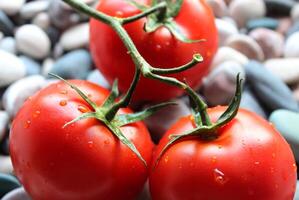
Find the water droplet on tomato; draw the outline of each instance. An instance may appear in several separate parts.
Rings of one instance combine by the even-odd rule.
[[[59,103],[60,106],[66,106],[67,105],[67,101],[65,100],[61,100]]]
[[[121,11],[117,11],[115,14],[116,17],[122,17],[123,16],[123,12]]]
[[[276,154],[274,153],[272,153],[272,158],[276,158]]]
[[[224,185],[228,180],[228,179],[223,172],[218,169],[214,169],[214,178],[215,182],[221,185]]]
[[[93,146],[93,141],[88,141],[88,145],[91,149]]]
[[[276,172],[275,171],[275,170],[272,166],[270,169],[271,174],[272,173]]]
[[[159,50],[157,51],[161,50],[162,46],[161,48],[161,45],[156,45],[156,50]]]
[[[211,159],[212,163],[216,163],[217,159],[216,155],[215,157],[214,155]]]
[[[31,121],[29,120],[27,120],[24,125],[24,128],[29,128],[31,124]]]
[[[105,140],[104,143],[106,145],[110,144],[110,141],[109,140]]]
[[[182,167],[182,163],[179,164],[179,169],[180,169],[184,168]]]
[[[59,92],[62,94],[67,94],[69,92],[67,90],[63,90]]]
[[[257,161],[253,163],[256,165],[259,165],[260,163],[261,162]]]
[[[79,105],[78,108],[79,111],[83,113],[84,113],[88,112],[88,108],[84,107],[86,106]]]
[[[40,114],[41,112],[38,110],[34,112],[33,117],[33,118],[37,118]]]
[[[295,163],[291,166],[293,166],[295,172],[297,172],[297,165]]]
[[[169,160],[169,157],[167,155],[164,159],[164,160],[166,164]]]
[[[219,144],[218,149],[222,149],[222,145],[220,145]]]

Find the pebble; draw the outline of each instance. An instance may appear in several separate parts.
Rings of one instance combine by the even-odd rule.
[[[283,52],[284,44],[284,36],[279,33],[269,29],[263,28],[257,28],[259,29],[255,29],[249,33],[249,36],[255,40],[259,45],[261,47],[265,57],[265,59],[273,58],[277,58],[282,56]]]
[[[1,8],[0,10],[0,31],[3,32],[4,35],[9,35],[7,36],[13,35],[14,27],[14,26],[13,22],[9,19],[5,13],[1,11]],[[1,1],[0,3],[1,5]]]
[[[44,12],[42,11],[47,11],[48,7],[49,7],[50,1],[46,0],[40,0],[38,1],[32,1],[25,4],[24,5],[21,9],[20,12],[21,17],[24,19],[31,19],[39,13]]]
[[[15,189],[16,188],[20,187],[20,185],[18,181],[14,176],[6,174],[0,173],[0,198],[4,196],[7,193]]]
[[[299,57],[299,32],[297,32],[293,34],[287,38],[284,50],[284,56],[288,58],[289,57]]]
[[[21,78],[25,76],[26,72],[25,66],[19,58],[12,54],[2,50],[0,50],[0,71],[1,69],[0,78],[0,88],[8,85]]]
[[[0,42],[0,49],[1,49],[10,53],[15,54],[16,54],[16,42],[14,38],[12,37],[7,37],[3,38]]]
[[[299,181],[297,181],[297,186],[295,194],[294,200],[299,200]]]
[[[18,81],[9,86],[5,92],[3,96],[3,105],[5,109],[11,117],[15,116],[23,104],[27,99],[38,91],[43,87],[45,83],[45,79],[43,76],[37,75],[32,75],[34,76],[29,76]]]
[[[246,56],[250,59],[252,59],[262,61],[264,60],[264,54],[262,49],[256,41],[250,37],[246,35],[240,34],[236,35],[234,35],[227,39],[226,44],[226,46],[228,46],[240,52]]]
[[[0,164],[1,162],[0,169],[0,173],[8,174],[12,174],[13,172],[13,168],[10,156],[6,156],[0,155]]]
[[[292,8],[295,4],[295,1],[291,0],[264,0],[266,5],[267,15],[268,16],[289,16]]]
[[[48,76],[48,74],[52,68],[54,64],[54,60],[51,58],[46,58],[42,64],[42,70],[41,74],[46,77]]]
[[[68,50],[72,50],[88,46],[89,42],[89,23],[84,23],[77,25],[67,30],[62,34],[59,42],[63,48],[63,49]]]
[[[267,115],[266,112],[256,97],[251,91],[248,87],[247,89],[244,90],[242,94],[242,100],[241,98],[240,108],[243,108],[251,111],[266,119],[267,119]]]
[[[0,142],[2,141],[6,134],[8,126],[9,120],[9,116],[7,112],[3,111],[0,110]]]
[[[264,16],[266,12],[266,9],[265,4],[263,0],[234,0],[230,3],[229,8],[230,15],[235,19],[239,27],[245,27],[248,21],[252,19],[260,18]]]
[[[180,117],[185,116],[190,114],[190,110],[186,103],[182,100],[178,99],[174,102],[178,104],[177,105],[171,106],[169,106],[160,110],[151,116],[145,119],[145,122],[150,132],[152,133],[153,139],[156,142],[160,141],[159,140],[170,127],[172,125],[177,121]],[[163,123],[160,122],[163,120]]]
[[[288,30],[286,32],[286,36],[287,38],[292,35],[298,32],[299,32],[299,19],[298,21],[294,21],[296,22],[291,25],[293,26],[290,26]]]
[[[203,84],[203,94],[209,104],[209,105],[214,106],[221,105],[225,105],[229,104],[235,93],[236,83],[236,78],[238,73],[240,73],[240,77],[244,80],[245,80],[245,74],[244,67],[239,63],[235,61],[227,61],[222,63],[218,66],[204,79]]]
[[[299,108],[297,103],[293,97],[292,91],[275,75],[265,68],[261,63],[254,61],[250,61],[245,67],[247,81],[252,89],[252,90],[261,103],[267,108],[271,111],[278,109],[285,109],[299,112]]]
[[[294,22],[299,21],[299,3],[296,3],[295,7],[294,5],[291,11],[291,17],[293,21]]]
[[[49,28],[51,23],[50,18],[48,14],[49,13],[43,12],[42,12],[38,14],[33,18],[32,23],[36,25],[41,28],[41,29],[46,30]]]
[[[0,30],[0,41],[3,39],[4,35]]]
[[[277,19],[271,18],[258,18],[260,19],[255,19],[249,20],[246,26],[246,27],[249,31],[259,28],[266,28],[274,30],[279,26],[279,21]]]
[[[216,17],[215,22],[218,32],[219,42],[219,46],[223,46],[225,43],[225,42],[231,35],[235,35],[239,32],[237,28],[234,24],[227,21],[228,20],[221,19],[217,19]]]
[[[56,74],[64,78],[69,79],[85,79],[90,71],[92,67],[92,61],[91,56],[89,52],[83,49],[78,49],[80,50],[75,50],[70,52],[66,54],[55,62],[49,72]]]
[[[295,156],[296,161],[299,161],[299,139],[298,135],[299,125],[299,113],[294,112],[286,110],[277,110],[271,114],[269,120],[284,137],[287,140],[291,147]]]
[[[243,54],[232,48],[228,47],[220,47],[217,52],[212,62],[211,67],[212,69],[224,62],[227,61],[231,61],[229,60],[235,61],[241,64],[242,65],[246,64],[249,61],[247,57]]]
[[[265,62],[265,66],[266,68],[277,76],[287,84],[295,84],[299,82],[299,58],[279,58],[275,59],[270,59]]]
[[[25,0],[1,0],[0,3],[0,10],[4,11],[6,14],[10,16],[13,15],[17,14],[25,2]]]
[[[46,57],[50,52],[50,47],[51,45],[49,37],[47,35],[42,29],[35,25],[31,24],[27,24],[22,26],[17,30],[15,35],[17,47],[18,50],[22,53],[36,59],[41,59]]]
[[[219,17],[220,18],[227,15],[228,13],[228,8],[225,2],[223,1],[225,0],[206,0],[206,1],[211,8],[213,12],[215,17]]]
[[[103,75],[98,71],[100,70],[94,70],[90,72],[87,78],[88,81],[95,83],[107,89],[111,88],[110,87],[110,85]]]
[[[2,200],[31,200],[30,196],[27,194],[23,187],[21,187],[16,189],[15,189],[10,192],[4,196]]]
[[[297,102],[299,103],[299,86],[298,84],[296,88],[295,86],[295,89],[293,91],[293,95]]]
[[[286,35],[290,30],[291,27],[292,29],[292,20],[290,18],[286,17],[284,18],[280,18],[279,21],[279,25],[276,30],[278,32],[284,35]]]
[[[41,67],[39,63],[38,63],[34,60],[29,57],[25,56],[21,56],[19,57],[20,59],[24,64],[26,68],[26,76],[34,75],[39,74],[40,74],[41,70]]]

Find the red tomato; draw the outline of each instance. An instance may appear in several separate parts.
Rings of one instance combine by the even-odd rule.
[[[293,200],[296,182],[296,164],[291,150],[289,146],[282,136],[266,121],[254,114],[246,110],[240,109],[235,119],[219,130],[219,138],[209,141],[203,141],[198,138],[187,138],[172,145],[163,155],[157,165],[153,170],[150,176],[150,188],[153,200]],[[154,156],[155,160],[167,142],[170,134],[178,134],[191,129],[195,126],[189,116],[182,118],[171,128],[168,131],[158,146]],[[207,111],[214,122],[226,108],[223,107],[217,107]]]
[[[15,173],[30,195],[35,200],[92,200],[107,199],[111,200],[134,199],[142,189],[149,172],[142,162],[129,148],[121,143],[102,123],[95,119],[85,119],[63,128],[64,123],[68,122],[91,109],[83,99],[65,83],[59,82],[42,90],[26,102],[14,120],[11,131],[10,144],[10,150]],[[146,127],[142,122],[120,127],[125,136],[132,141],[146,161],[150,162],[153,145]],[[70,81],[91,97],[90,98],[100,106],[110,92],[94,84],[84,81],[75,80]],[[130,113],[130,109],[122,109],[119,113]]]
[[[173,75],[180,80],[186,79],[188,83],[194,88],[200,85],[203,77],[208,73],[210,64],[218,45],[217,33],[212,12],[205,2],[205,0],[184,0],[180,13],[176,16],[174,20],[188,39],[207,39],[203,42],[190,44],[179,41],[173,36],[167,28],[161,27],[152,33],[147,33],[142,29],[146,21],[146,17],[132,23],[125,25],[125,28],[143,57],[153,66],[162,68],[177,67],[190,61],[194,53],[199,53],[204,57],[204,62],[199,64],[193,68],[181,73]],[[123,44],[115,32],[107,25],[91,18],[90,25],[90,49],[95,62],[98,68],[108,80],[111,84],[117,77],[119,80],[119,86],[121,91],[127,90],[133,78],[134,70],[134,65]],[[164,101],[182,95],[183,91],[176,87],[157,81],[142,78],[138,86],[134,96],[134,101]],[[141,12],[133,6],[122,0],[101,0],[97,9],[111,16],[126,17],[132,16]],[[144,4],[149,4],[149,0],[138,0]]]

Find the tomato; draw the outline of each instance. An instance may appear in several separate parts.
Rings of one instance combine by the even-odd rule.
[[[195,88],[200,85],[204,76],[208,73],[211,61],[214,55],[218,45],[217,33],[212,12],[204,0],[184,0],[180,13],[174,19],[180,29],[188,39],[206,39],[206,41],[192,44],[179,41],[175,38],[167,28],[163,27],[158,28],[155,32],[149,33],[145,32],[143,28],[147,20],[146,18],[125,25],[126,30],[141,54],[152,66],[157,67],[166,68],[177,67],[190,61],[194,53],[199,53],[204,57],[204,62],[198,64],[193,68],[183,72],[173,75],[180,80],[186,80],[191,87]],[[115,32],[109,26],[94,19],[90,19],[90,49],[94,60],[97,67],[111,84],[117,77],[119,80],[119,87],[122,92],[127,90],[133,78],[135,68],[131,57],[127,54],[127,50]],[[179,88],[162,83],[158,81],[142,78],[135,92],[134,99],[135,102],[143,102],[148,101],[153,102],[164,101],[182,95],[183,91]],[[140,12],[137,8],[122,0],[101,0],[97,9],[111,16],[124,17],[134,16]],[[139,0],[138,2],[148,5],[151,3],[147,0]]]
[[[177,142],[171,146],[165,152],[156,166],[153,163],[153,170],[150,175],[150,190],[154,200],[293,200],[296,182],[296,165],[293,155],[289,146],[282,136],[266,121],[255,114],[240,108],[236,117],[229,123],[218,130],[219,135],[217,139],[208,141],[203,141],[198,138],[186,138]],[[154,154],[155,160],[167,142],[170,134],[179,134],[194,127],[194,123],[190,116],[181,119],[169,129],[164,137],[159,144]],[[207,110],[213,122],[225,111],[225,107],[217,107]]]
[[[17,115],[13,122],[10,138],[10,151],[15,172],[23,185],[33,199],[38,200],[92,200],[107,199],[111,200],[128,199],[134,199],[142,189],[148,175],[147,167],[142,162],[128,147],[124,145],[98,120],[91,118],[81,120],[64,128],[63,125],[77,117],[83,113],[91,111],[91,107],[73,90],[64,83],[60,82],[51,85],[42,90],[27,101]],[[131,124],[120,127],[123,133],[136,147],[146,161],[150,163],[153,144],[145,125],[141,122]],[[87,94],[97,105],[101,105],[110,92],[90,82],[76,80],[70,81]],[[119,113],[131,113],[130,109],[120,109]]]

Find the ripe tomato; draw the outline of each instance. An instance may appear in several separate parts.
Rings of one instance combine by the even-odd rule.
[[[212,12],[205,2],[205,0],[184,0],[180,13],[174,19],[185,36],[190,39],[206,39],[206,42],[194,43],[184,43],[176,39],[167,28],[161,27],[152,33],[146,33],[143,28],[147,20],[144,18],[129,24],[125,25],[125,28],[143,57],[153,66],[162,68],[177,67],[190,61],[194,53],[199,53],[204,57],[204,62],[199,64],[193,68],[183,72],[173,75],[180,80],[186,80],[189,85],[193,88],[199,86],[204,76],[208,73],[210,64],[218,45],[217,33]],[[115,78],[119,79],[120,90],[126,92],[133,78],[134,70],[134,65],[123,44],[114,31],[109,26],[91,18],[90,25],[90,49],[96,65],[111,84]],[[157,81],[141,78],[140,84],[137,87],[134,97],[134,101],[164,101],[182,95],[183,91],[176,87]],[[111,16],[124,17],[132,16],[140,12],[137,8],[122,0],[101,0],[97,9]],[[138,2],[148,5],[150,4],[150,0],[139,0]]]
[[[60,82],[42,90],[26,102],[14,120],[11,131],[10,144],[10,150],[15,173],[32,198],[36,200],[92,200],[107,199],[111,200],[128,199],[134,199],[142,189],[149,172],[142,162],[128,147],[124,145],[99,121],[92,118],[81,120],[62,129],[63,125],[85,112],[90,111],[90,107],[77,93],[64,83]],[[141,121],[120,128],[126,137],[132,141],[146,161],[150,162],[153,145],[146,127]],[[97,105],[101,105],[110,92],[94,84],[85,81],[73,80],[72,82],[90,97]],[[130,109],[121,109],[119,113],[130,113]]]
[[[197,138],[187,138],[180,141],[169,147],[150,175],[150,190],[154,200],[266,200],[292,200],[295,192],[296,178],[296,167],[293,155],[289,146],[282,136],[266,121],[254,114],[248,111],[240,109],[235,119],[219,130],[219,138],[209,141],[203,141]],[[161,150],[167,142],[170,134],[179,134],[194,127],[193,122],[189,117],[184,117],[179,120],[166,134],[157,147],[154,157],[156,159]],[[208,110],[209,114],[214,122],[224,111],[225,107],[218,107]]]

